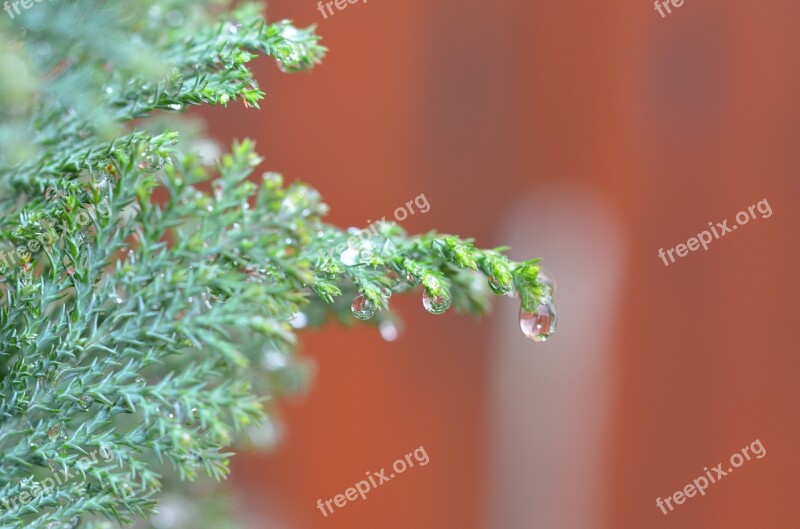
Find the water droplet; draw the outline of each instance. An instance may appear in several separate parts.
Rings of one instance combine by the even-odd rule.
[[[94,402],[94,400],[91,396],[87,395],[81,395],[83,396],[79,397],[80,405],[85,409],[89,409],[87,408],[91,407]]]
[[[212,309],[213,307],[209,300],[208,294],[204,292],[204,293],[201,294],[201,298],[204,304],[208,309]]]
[[[520,327],[525,336],[537,342],[544,342],[555,333],[558,319],[556,309],[552,298],[546,297],[537,307],[534,312],[527,312],[521,309],[519,314],[520,322]]]
[[[134,251],[131,249],[129,249],[128,252],[128,259],[131,264],[135,264],[136,263],[136,259]]]
[[[66,439],[66,433],[63,425],[59,424],[52,427],[48,430],[47,435],[51,441],[60,440]]]
[[[359,294],[354,300],[351,306],[352,313],[357,319],[364,320],[369,320],[374,314],[376,310],[376,307],[374,303],[366,298],[363,294]]]
[[[146,380],[144,378],[140,377],[136,377],[135,382],[136,384],[140,385],[144,385],[146,384]]]
[[[280,56],[277,60],[277,64],[281,72],[286,73],[292,73],[301,70],[300,63],[302,56],[298,49],[305,49],[305,45],[299,44],[288,53]]]
[[[419,285],[419,282],[416,277],[411,274],[407,274],[406,279],[406,281],[411,288],[415,287]]]
[[[296,312],[293,316],[290,322],[293,328],[298,329],[305,328],[308,322],[308,319],[305,313],[301,312]]]
[[[393,293],[391,289],[386,287],[382,287],[381,290],[381,294],[387,299],[391,297]]]
[[[174,103],[176,104],[169,104],[168,107],[173,110],[179,111],[183,109],[183,105],[178,103]]]
[[[112,295],[113,299],[116,304],[121,304],[124,302],[124,298],[117,294],[113,294],[115,295]]]
[[[443,290],[439,296],[431,296],[426,289],[423,294],[423,305],[427,311],[433,314],[442,314],[451,306],[451,299],[450,294]]]
[[[395,341],[398,337],[399,333],[398,329],[393,322],[389,321],[383,321],[379,326],[379,330],[381,335],[383,339],[389,342]]]
[[[488,282],[490,289],[494,294],[499,295],[505,295],[511,290],[512,286],[511,284],[504,284],[499,281],[495,276],[489,276]]]

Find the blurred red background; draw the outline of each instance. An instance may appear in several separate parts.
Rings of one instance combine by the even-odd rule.
[[[266,15],[272,20],[290,18],[300,25],[317,23],[331,54],[312,74],[285,76],[267,59],[255,68],[267,95],[260,112],[236,106],[207,112],[216,139],[256,138],[267,169],[316,185],[331,207],[330,222],[360,228],[424,193],[432,209],[402,222],[409,232],[436,230],[474,237],[483,248],[514,243],[513,258],[543,257],[559,283],[560,334],[545,346],[526,341],[517,328],[514,299],[496,298],[494,315],[479,321],[460,315],[430,316],[416,296],[391,300],[407,325],[397,342],[384,342],[374,328],[326,329],[302,333],[302,353],[317,362],[319,372],[307,398],[283,406],[286,436],[275,453],[236,457],[233,476],[254,527],[295,529],[318,528],[707,528],[798,527],[798,386],[797,263],[800,116],[798,63],[800,4],[780,0],[715,2],[690,0],[663,20],[648,1],[589,2],[410,0],[357,2],[324,21],[313,0],[272,0]],[[666,267],[656,255],[766,197],[774,213]],[[325,518],[315,506],[422,445],[431,463],[406,473]],[[655,504],[758,438],[768,452],[665,516]]]

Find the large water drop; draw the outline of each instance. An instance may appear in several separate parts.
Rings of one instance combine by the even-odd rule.
[[[449,292],[443,291],[439,296],[431,296],[426,289],[423,294],[423,305],[427,311],[433,314],[442,314],[451,306],[451,298]]]
[[[376,310],[376,307],[374,303],[366,298],[363,294],[359,294],[354,300],[351,306],[352,313],[357,319],[364,320],[369,320],[374,314]]]
[[[520,323],[520,328],[526,337],[537,342],[544,342],[555,333],[558,319],[555,304],[550,296],[544,298],[536,308],[534,312],[529,312],[525,311],[521,308],[519,313]]]

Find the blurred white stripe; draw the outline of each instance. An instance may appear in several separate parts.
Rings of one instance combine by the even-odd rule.
[[[598,529],[606,518],[607,454],[614,386],[613,340],[617,331],[625,329],[619,313],[626,244],[624,232],[613,211],[593,190],[572,185],[537,189],[531,196],[522,198],[510,211],[499,240],[510,243],[514,259],[544,257],[543,265],[555,276],[559,323],[556,336],[543,345],[525,339],[518,326],[518,305],[505,298],[497,303],[498,316],[490,353],[492,370],[491,376],[489,484],[490,503],[486,528],[521,529]]]

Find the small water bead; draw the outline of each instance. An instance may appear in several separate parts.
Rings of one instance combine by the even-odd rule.
[[[201,295],[201,298],[203,302],[207,309],[212,309],[213,307],[209,300],[209,297],[207,293],[203,292]]]
[[[537,342],[544,342],[555,333],[558,319],[555,305],[551,297],[546,297],[537,307],[534,312],[526,312],[521,308],[519,313],[520,327],[526,337]]]
[[[423,294],[423,305],[426,310],[432,314],[442,314],[451,306],[451,298],[449,293],[443,290],[441,294],[437,296],[431,296],[426,288]]]
[[[65,430],[63,424],[59,424],[52,427],[47,431],[48,438],[52,441],[58,440],[62,440],[67,438]]]
[[[88,395],[83,395],[77,399],[80,401],[81,408],[82,406],[85,410],[89,408],[93,405],[94,401],[93,397],[92,397]]]
[[[383,297],[387,298],[387,299],[391,297],[393,293],[391,289],[387,287],[382,287],[380,290]]]
[[[295,73],[298,69],[298,64],[301,59],[301,54],[294,48],[290,53],[280,56],[277,60],[278,69],[283,73]],[[301,45],[298,45],[297,48],[305,48]]]
[[[369,320],[375,313],[376,309],[376,305],[362,294],[359,294],[354,300],[351,306],[351,311],[356,318],[362,320]]]
[[[406,281],[411,288],[415,287],[419,285],[419,282],[416,277],[411,274],[407,274],[406,279]]]
[[[496,295],[504,295],[511,291],[512,287],[512,283],[505,284],[501,283],[495,276],[489,276],[488,281],[489,286],[491,291]]]

